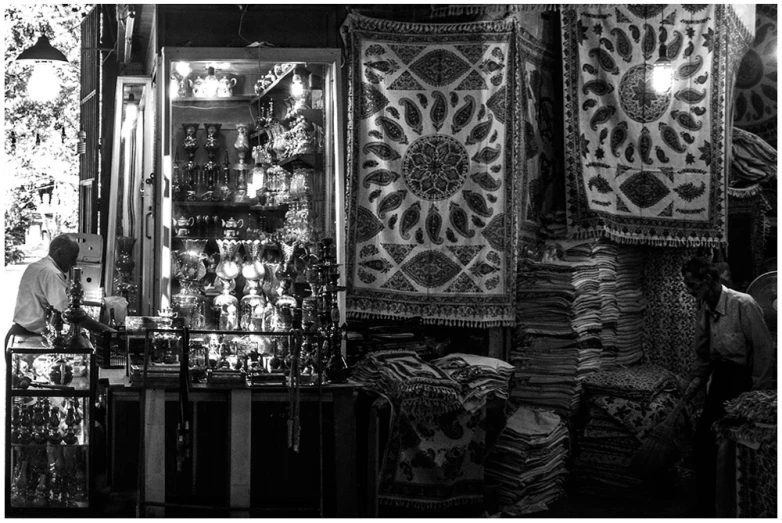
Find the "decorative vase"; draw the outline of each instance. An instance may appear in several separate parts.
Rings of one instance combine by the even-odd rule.
[[[263,245],[261,241],[257,240],[246,240],[242,241],[245,254],[244,262],[242,266],[241,272],[247,283],[243,290],[246,295],[249,291],[249,287],[251,280],[258,284],[260,279],[264,276],[265,270],[260,260],[260,256]]]
[[[258,293],[259,285],[257,280],[247,280],[248,292],[241,300],[240,309],[240,326],[242,330],[249,331],[259,331],[263,330],[263,320],[266,301],[264,296]]]
[[[115,276],[113,282],[113,296],[123,296],[128,302],[127,311],[128,316],[137,314],[138,290],[138,286],[133,280],[135,264],[133,253],[136,238],[124,236],[116,237],[115,268]]]
[[[185,166],[186,176],[186,183],[189,189],[195,191],[198,166],[194,160],[196,151],[199,147],[196,136],[199,124],[195,123],[184,123],[182,125],[185,132],[185,137],[182,145],[183,149],[188,155],[188,161]]]
[[[238,318],[238,299],[232,295],[235,288],[235,279],[240,273],[241,269],[236,257],[241,242],[235,240],[216,240],[219,251],[220,260],[215,270],[221,289],[221,294],[213,299],[213,308],[218,324],[218,328],[222,330],[235,330],[239,327]]]
[[[172,303],[174,311],[181,317],[190,328],[204,328],[206,319],[206,309],[201,280],[206,276],[207,271],[204,261],[205,257],[204,250],[208,241],[204,239],[185,239],[181,250],[173,252],[173,274],[180,284],[180,291],[172,296]]]
[[[248,139],[249,126],[241,123],[237,125],[237,137],[234,146],[238,154],[240,166],[243,166],[246,153],[249,151],[249,137]],[[243,167],[237,167],[240,169]]]

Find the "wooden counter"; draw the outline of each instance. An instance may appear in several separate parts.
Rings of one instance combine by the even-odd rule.
[[[321,453],[320,442],[317,386],[301,386],[301,441],[299,454],[287,448],[287,424],[288,390],[282,385],[273,385],[250,388],[220,388],[194,383],[188,396],[192,406],[192,457],[185,471],[176,471],[176,427],[179,415],[177,389],[146,388],[142,434],[139,402],[142,390],[122,376],[114,375],[107,389],[107,418],[109,445],[109,478],[113,488],[134,488],[138,463],[142,462],[146,516],[176,515],[176,507],[203,505],[207,509],[218,507],[228,516],[243,517],[306,515],[340,517],[357,517],[355,384],[324,385],[322,389],[323,428]],[[318,494],[320,490],[319,471],[321,457],[323,461],[323,501]],[[144,442],[143,450],[133,459],[140,437]]]

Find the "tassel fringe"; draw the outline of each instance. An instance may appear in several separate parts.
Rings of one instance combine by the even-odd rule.
[[[426,325],[448,326],[457,327],[476,328],[509,327],[515,326],[515,319],[487,319],[483,320],[471,319],[441,318],[423,317],[420,321]],[[411,317],[402,317],[395,315],[375,312],[357,311],[346,311],[347,318],[362,319],[391,320],[410,319]]]
[[[645,236],[628,236],[610,229],[597,230],[593,229],[578,232],[568,236],[568,240],[586,240],[599,237],[605,237],[618,243],[634,245],[650,245],[660,247],[724,247],[727,243],[727,239],[709,238],[653,238]]]

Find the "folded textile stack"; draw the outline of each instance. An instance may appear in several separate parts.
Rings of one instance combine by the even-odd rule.
[[[421,411],[433,414],[443,414],[461,409],[461,386],[442,370],[421,360],[414,351],[377,351],[369,354],[354,368],[352,379],[361,383],[364,387],[388,398],[392,405],[414,415]]]
[[[620,491],[623,497],[642,497],[647,493],[640,477],[630,466],[631,460],[650,431],[667,417],[676,404],[678,396],[678,385],[675,375],[663,368],[649,365],[641,365],[633,367],[599,372],[590,375],[584,381],[586,412],[585,426],[577,441],[578,450],[573,462],[573,480],[584,492],[598,496],[611,496]]]
[[[600,295],[600,265],[594,260],[594,250],[591,244],[578,244],[565,251],[575,258],[542,262],[524,259],[519,265],[517,284],[516,326],[513,346],[509,358],[516,368],[516,386],[512,395],[523,403],[552,409],[560,413],[567,414],[577,409],[580,395],[580,382],[583,376],[600,368],[601,334],[604,327],[601,317],[603,301]]]
[[[462,387],[461,395],[463,408],[469,412],[473,412],[485,405],[486,401],[495,397],[507,400],[509,395],[509,385],[513,375],[513,365],[495,358],[461,353],[454,353],[432,361],[431,364],[441,369]]]
[[[777,151],[765,141],[753,133],[734,127],[732,137],[732,152],[729,185],[732,188],[746,187],[769,181],[777,176]]]
[[[724,455],[734,457],[734,461],[718,464],[718,471],[725,469],[725,478],[720,484],[726,490],[718,492],[725,512],[717,516],[747,518],[777,518],[777,392],[773,390],[759,390],[742,393],[739,397],[725,403],[726,416],[713,425],[721,444],[732,443],[735,451]]]
[[[381,351],[367,354],[357,366],[353,375],[366,388],[386,397],[393,407],[389,435],[379,477],[378,504],[384,507],[394,507],[425,512],[449,509],[456,506],[477,506],[483,503],[486,434],[483,421],[486,417],[486,407],[467,412],[463,407],[461,385],[440,368],[425,362],[412,351]]]
[[[617,339],[616,348],[616,364],[626,366],[638,363],[643,358],[643,350],[642,343],[644,323],[644,314],[646,310],[646,299],[643,292],[643,278],[644,256],[642,248],[633,246],[622,245],[618,247],[616,274],[616,294],[619,313],[616,330]]]
[[[487,491],[492,492],[491,499],[502,515],[517,516],[545,510],[549,504],[563,496],[566,473],[565,463],[568,432],[560,417],[551,411],[521,406],[508,420],[506,426],[486,460],[485,471]]]

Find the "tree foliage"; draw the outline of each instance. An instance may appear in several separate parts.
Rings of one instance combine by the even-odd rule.
[[[76,229],[78,222],[78,185],[79,157],[76,153],[79,132],[81,40],[80,24],[84,16],[94,7],[90,4],[48,4],[12,3],[4,5],[5,81],[5,153],[6,161],[4,172],[6,239],[11,231],[17,238],[19,230],[26,228],[31,213],[40,210],[40,199],[36,198],[37,189],[54,186],[50,210],[55,214],[56,233]],[[32,101],[27,95],[27,84],[33,68],[15,62],[16,57],[24,50],[33,45],[41,34],[47,35],[52,45],[64,53],[70,63],[58,67],[61,88],[56,98],[49,102]]]

